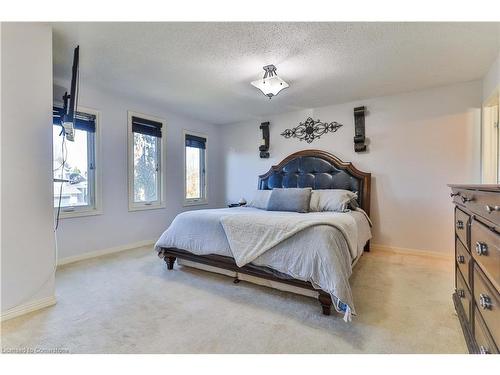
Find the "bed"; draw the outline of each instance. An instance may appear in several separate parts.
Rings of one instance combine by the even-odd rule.
[[[235,284],[243,280],[317,298],[325,315],[330,315],[332,306],[348,320],[356,314],[349,282],[352,269],[364,251],[369,251],[370,229],[370,173],[360,171],[350,163],[343,162],[332,154],[319,150],[305,150],[290,155],[258,178],[258,190],[271,190],[275,188],[309,187],[313,189],[343,189],[358,193],[356,200],[359,208],[342,212],[313,212],[307,213],[268,211],[250,207],[244,207],[187,211],[178,215],[156,243],[155,248],[160,258],[164,259],[168,270],[172,270],[176,261],[182,265],[233,276]]]

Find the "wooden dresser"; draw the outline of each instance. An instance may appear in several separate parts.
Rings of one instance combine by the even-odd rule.
[[[449,185],[452,191],[451,196],[455,205],[455,291],[453,299],[468,347],[470,353],[487,354],[492,353],[499,354],[500,346],[500,185]]]

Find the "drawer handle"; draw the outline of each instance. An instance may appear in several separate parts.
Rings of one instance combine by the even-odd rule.
[[[496,212],[500,211],[500,206],[494,206],[486,205],[485,207],[487,212],[491,214],[492,212]]]
[[[458,220],[456,224],[457,229],[462,230],[460,229],[464,229],[464,224],[462,220]]]
[[[460,196],[461,193],[459,192],[455,193],[450,193],[450,197],[452,197],[452,198],[456,196]]]
[[[461,298],[465,298],[465,291],[462,289],[456,289],[456,291],[457,295]]]
[[[457,258],[457,262],[462,264],[465,263],[465,257],[462,255],[458,255]]]
[[[483,255],[487,255],[488,247],[486,243],[477,241],[475,246],[476,252],[479,256]]]
[[[485,347],[481,345],[480,348],[480,354],[491,354],[488,349],[488,348]]]
[[[481,308],[485,310],[487,309],[491,309],[492,307],[491,299],[488,295],[484,294],[480,294],[479,299],[480,304]]]
[[[470,197],[472,198],[465,197],[467,196],[462,196],[461,199],[462,197],[462,201],[465,205],[465,203],[470,202],[474,200],[474,198]]]

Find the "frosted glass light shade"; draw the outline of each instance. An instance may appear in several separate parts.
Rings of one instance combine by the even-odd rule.
[[[273,75],[273,76],[261,79],[251,82],[251,86],[252,85],[262,91],[262,93],[270,98],[276,95],[281,91],[289,87],[289,85],[279,77],[277,75]]]

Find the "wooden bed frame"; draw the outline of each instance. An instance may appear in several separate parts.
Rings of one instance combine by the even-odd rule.
[[[318,299],[324,315],[330,315],[331,311],[332,300],[330,294],[324,291],[314,288],[312,283],[287,277],[281,277],[271,273],[264,267],[260,267],[253,265],[246,265],[242,267],[238,267],[233,258],[219,255],[196,255],[185,250],[174,248],[161,248],[158,254],[166,262],[168,270],[172,270],[176,259],[181,259],[252,276],[259,278],[286,284],[296,287],[318,292]],[[267,180],[271,175],[282,172],[285,167],[296,159],[300,159],[306,157],[319,158],[331,164],[335,170],[332,175],[339,172],[344,172],[351,177],[358,181],[362,188],[358,192],[358,202],[361,208],[369,215],[370,213],[370,202],[371,174],[361,171],[356,168],[349,162],[343,162],[335,156],[327,152],[319,150],[304,150],[290,155],[263,175],[259,176],[259,189],[262,189],[262,182]],[[364,248],[365,251],[369,251],[369,241]],[[238,283],[240,279],[236,278],[233,283]]]

